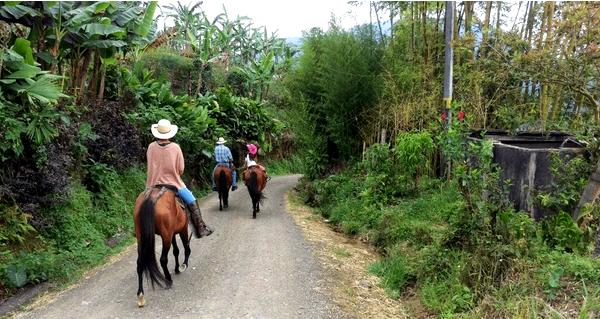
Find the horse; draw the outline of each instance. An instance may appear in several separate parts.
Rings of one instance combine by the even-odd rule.
[[[214,172],[214,176],[215,184],[217,188],[219,196],[219,209],[221,212],[224,208],[228,208],[228,202],[229,190],[232,184],[232,170],[228,167],[224,165],[219,165]]]
[[[169,289],[172,285],[172,279],[167,267],[168,255],[171,245],[173,245],[173,254],[175,258],[175,273],[179,274],[187,269],[191,251],[188,234],[188,217],[183,205],[176,197],[176,188],[169,185],[159,185],[148,189],[140,194],[137,198],[134,211],[134,220],[138,249],[137,267],[138,281],[138,306],[143,307],[145,303],[142,279],[144,274],[149,278],[153,289],[155,284],[163,288]],[[159,271],[155,253],[155,233],[162,238],[162,250],[160,261],[164,275]],[[179,250],[176,241],[176,234],[179,234],[185,253],[184,262],[180,267],[178,258]]]
[[[260,203],[266,198],[262,192],[266,185],[266,175],[265,171],[258,166],[250,166],[244,173],[244,180],[246,185],[252,201],[253,211],[253,219],[255,219],[258,212],[260,212]]]

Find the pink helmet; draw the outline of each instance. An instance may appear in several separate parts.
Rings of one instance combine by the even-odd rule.
[[[253,144],[247,144],[246,146],[250,154],[255,155],[256,155],[257,151],[257,146]]]

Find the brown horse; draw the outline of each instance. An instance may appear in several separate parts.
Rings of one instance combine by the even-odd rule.
[[[219,196],[219,210],[223,210],[223,208],[228,208],[228,202],[229,190],[232,184],[232,170],[228,167],[224,165],[219,165],[216,169],[214,173],[214,177],[215,184],[217,188]]]
[[[187,270],[189,256],[191,252],[188,234],[188,216],[182,205],[178,201],[175,194],[176,190],[173,186],[156,186],[141,193],[137,198],[134,211],[134,220],[138,249],[137,270],[139,287],[137,294],[139,307],[143,307],[145,303],[142,280],[144,272],[150,280],[153,289],[155,284],[168,289],[172,286],[172,279],[167,267],[168,253],[172,243],[175,260],[175,274]],[[155,233],[162,238],[162,250],[160,261],[164,275],[159,271],[155,253]],[[184,261],[180,268],[178,257],[179,249],[175,240],[178,233],[185,251]]]
[[[257,212],[260,212],[260,204],[265,197],[262,192],[266,185],[266,180],[267,180],[265,171],[258,166],[250,166],[244,173],[244,180],[249,192],[252,201],[253,209],[253,217],[255,220]]]

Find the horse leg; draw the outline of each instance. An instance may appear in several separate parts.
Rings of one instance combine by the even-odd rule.
[[[228,208],[228,192],[227,190],[224,194],[223,199],[224,204],[224,208]]]
[[[173,252],[174,257],[175,261],[175,266],[174,271],[177,275],[178,274],[180,273],[179,268],[179,262],[178,257],[179,253],[179,249],[176,242],[176,234],[174,234],[172,238]]]
[[[223,193],[219,192],[219,203],[220,207],[219,205],[219,209],[221,212],[223,208],[222,203],[222,194]]]
[[[160,259],[160,261],[166,280],[166,287],[167,289],[171,288],[172,284],[172,280],[171,276],[167,267],[168,261],[168,253],[170,249],[172,236],[168,236],[170,237],[163,237],[162,243],[163,243],[162,251]]]
[[[252,196],[252,200],[253,212],[253,219],[256,219],[257,210],[256,209],[256,202],[254,196]]]
[[[137,264],[138,284],[138,290],[137,294],[138,298],[138,307],[142,307],[145,305],[145,301],[143,287],[143,268],[140,253],[138,253]]]
[[[180,268],[181,273],[182,272],[186,270],[188,266],[188,262],[190,254],[191,254],[191,250],[189,242],[189,238],[187,235],[187,226],[185,230],[185,231],[180,233],[180,238],[182,242],[182,244],[184,248],[184,261]]]

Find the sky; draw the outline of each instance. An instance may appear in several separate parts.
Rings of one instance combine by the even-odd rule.
[[[266,26],[269,33],[276,31],[279,38],[293,38],[302,36],[302,31],[317,27],[327,30],[333,13],[342,27],[346,29],[369,21],[369,8],[367,2],[357,6],[352,6],[345,1],[335,0],[302,0],[290,1],[278,0],[203,0],[202,7],[210,19],[223,12],[223,5],[232,19],[238,16],[246,16],[252,19],[254,26]],[[168,26],[173,25],[172,21],[158,17],[158,27],[162,30],[164,23]],[[177,0],[163,0],[158,2],[160,6],[177,4]],[[195,1],[184,1],[180,3],[195,3]]]

